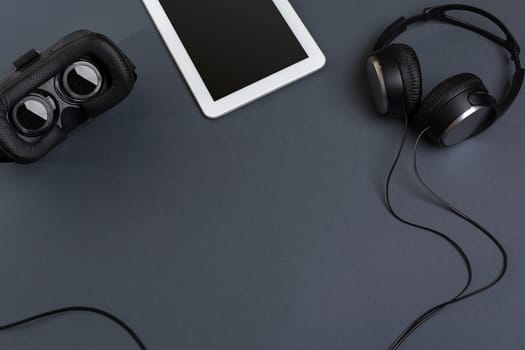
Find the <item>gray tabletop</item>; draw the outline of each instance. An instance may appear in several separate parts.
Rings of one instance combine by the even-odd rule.
[[[274,349],[384,349],[411,319],[430,306],[452,296],[462,286],[467,274],[457,254],[438,238],[398,224],[388,214],[383,203],[382,186],[402,133],[402,121],[377,117],[368,94],[363,62],[376,37],[395,17],[414,14],[433,2],[410,0],[327,1],[297,0],[292,2],[329,59],[324,70],[215,122],[204,119],[139,0],[82,1],[78,0],[0,1],[0,67],[7,72],[13,60],[32,47],[44,48],[68,32],[85,28],[105,33],[121,45],[137,65],[140,78],[130,98],[75,135],[39,163],[29,166],[3,165],[0,173],[1,213],[0,250],[0,324],[52,308],[80,304],[95,306],[114,312],[132,325],[151,349]],[[525,165],[524,157],[525,99],[523,95],[502,121],[480,137],[454,148],[443,150],[426,143],[422,150],[422,171],[432,185],[496,233],[508,248],[511,261],[509,276],[493,291],[451,308],[414,334],[404,349],[524,349],[525,237],[522,230]],[[494,94],[501,94],[509,79],[511,70],[500,49],[472,34],[445,26],[429,24],[401,37],[417,49],[422,62],[425,92],[450,75],[469,70],[481,76]],[[0,334],[0,349],[134,349],[134,344],[121,330],[95,315],[72,314]],[[445,230],[463,244],[474,261],[476,286],[495,276],[500,264],[498,253],[481,235],[434,204],[416,184],[407,155],[394,182],[395,203],[406,216]],[[521,0],[469,1],[499,15],[514,32],[524,47],[523,4]]]

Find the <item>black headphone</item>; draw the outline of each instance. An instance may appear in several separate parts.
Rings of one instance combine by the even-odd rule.
[[[389,26],[380,36],[368,61],[368,72],[371,88],[378,111],[382,114],[396,116],[407,115],[419,129],[428,129],[427,133],[438,145],[451,146],[457,144],[484,131],[505,113],[515,100],[523,84],[524,72],[520,62],[520,47],[511,33],[499,19],[484,10],[466,5],[447,5],[427,9],[421,14],[407,19],[402,17]],[[427,97],[422,100],[422,74],[418,58],[413,48],[404,44],[390,44],[412,24],[428,21],[435,21],[451,24],[475,32],[506,49],[515,65],[515,72],[511,87],[501,102],[492,97],[479,77],[470,73],[459,74],[446,80],[433,89]],[[447,12],[459,10],[479,14],[496,24],[507,37],[503,38],[462,20],[448,15]]]

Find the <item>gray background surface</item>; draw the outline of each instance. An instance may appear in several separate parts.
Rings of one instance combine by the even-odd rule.
[[[115,39],[136,63],[140,79],[131,97],[77,134],[39,163],[31,166],[3,165],[0,174],[0,282],[0,324],[41,311],[72,304],[85,304],[105,308],[119,315],[137,330],[151,349],[272,349],[385,349],[406,324],[426,308],[455,294],[466,277],[464,267],[453,250],[433,236],[400,225],[389,216],[383,204],[382,185],[402,133],[402,122],[378,117],[373,110],[366,86],[363,62],[377,35],[398,16],[414,14],[434,2],[410,0],[391,1],[297,0],[292,2],[328,57],[326,69],[215,122],[204,119],[139,0],[82,1],[78,0],[0,1],[0,65],[6,74],[13,60],[32,47],[44,48],[68,32],[82,27],[102,32]],[[511,265],[508,277],[494,291],[450,309],[415,334],[404,349],[523,349],[525,345],[525,278],[523,221],[525,97],[521,97],[503,121],[480,137],[453,149],[439,149],[427,143],[422,150],[423,172],[431,184],[495,232],[510,250]],[[510,73],[502,51],[472,34],[449,27],[429,24],[402,37],[420,53],[426,91],[453,74],[469,70],[480,75],[495,95],[502,92]],[[74,314],[0,334],[0,349],[134,349],[132,342],[121,330],[97,316]],[[443,229],[463,243],[475,262],[477,285],[494,276],[499,264],[497,252],[480,234],[435,206],[415,183],[407,156],[395,181],[395,202],[404,215]],[[522,0],[484,1],[470,1],[502,17],[525,47]]]

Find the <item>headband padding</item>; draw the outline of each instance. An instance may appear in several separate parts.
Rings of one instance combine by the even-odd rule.
[[[419,127],[424,128],[431,126],[433,117],[450,101],[460,94],[468,90],[479,91],[487,91],[481,79],[475,75],[470,73],[463,73],[447,79],[430,92],[428,96],[424,99],[422,103],[416,119]]]
[[[416,53],[412,47],[404,44],[392,44],[388,49],[388,50],[398,65],[403,81],[405,93],[406,112],[410,115],[414,114],[417,110],[421,102],[422,94],[422,75],[419,60]]]

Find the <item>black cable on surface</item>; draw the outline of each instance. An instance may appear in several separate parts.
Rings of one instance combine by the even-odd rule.
[[[393,164],[389,172],[386,183],[386,204],[389,211],[397,220],[406,225],[429,232],[443,239],[456,250],[464,262],[467,272],[467,280],[464,286],[452,301],[467,291],[471,284],[473,275],[472,268],[469,258],[459,244],[445,234],[435,229],[411,222],[398,214],[394,208],[391,201],[391,183],[407,141],[409,130],[409,120],[407,115],[405,113],[405,124],[404,135]],[[406,340],[407,336],[413,332],[413,327],[427,313],[425,313],[408,326],[405,330],[394,342],[390,347],[389,350],[395,350]],[[443,308],[439,308],[434,315],[430,316],[431,317],[435,316]]]
[[[479,230],[492,241],[499,251],[502,257],[502,266],[496,278],[488,284],[467,294],[462,293],[461,295],[448,302],[436,306],[426,312],[417,319],[411,325],[400,337],[397,341],[399,345],[411,335],[418,328],[435,316],[445,308],[451,305],[468,299],[488,290],[500,282],[506,274],[508,267],[508,255],[502,244],[486,229],[474,220],[452,205],[428,186],[421,176],[418,166],[417,157],[419,147],[424,134],[429,130],[427,129],[419,133],[415,146],[413,156],[413,164],[416,175],[421,185],[445,208],[457,216],[471,224]]]
[[[405,133],[395,161],[388,175],[386,187],[386,199],[387,207],[395,218],[405,224],[431,232],[443,238],[458,251],[466,265],[468,272],[468,280],[464,289],[455,297],[428,310],[411,323],[389,348],[389,350],[393,350],[398,349],[409,336],[422,325],[427,322],[449,306],[472,297],[490,289],[501,281],[505,275],[508,267],[508,256],[502,244],[486,229],[474,220],[453,206],[429,187],[423,179],[420,173],[417,163],[417,154],[422,138],[429,129],[423,130],[419,135],[416,142],[413,155],[413,165],[418,180],[429,193],[444,207],[455,215],[471,224],[479,230],[493,242],[501,253],[503,262],[501,269],[497,277],[490,283],[481,288],[477,289],[472,292],[465,294],[469,288],[472,282],[472,268],[468,258],[460,246],[446,235],[433,229],[409,222],[398,215],[393,208],[390,199],[390,187],[392,178],[399,161],[405,145],[408,134],[408,116],[405,114]]]
[[[148,350],[136,332],[131,329],[131,327],[114,315],[106,311],[95,308],[90,307],[78,306],[73,307],[69,307],[58,309],[53,310],[40,314],[18,321],[8,324],[4,325],[0,325],[0,331],[3,331],[11,329],[42,319],[50,317],[56,315],[65,313],[78,312],[92,313],[97,314],[106,318],[110,320],[118,325],[123,329],[132,337],[134,341],[141,350]]]

